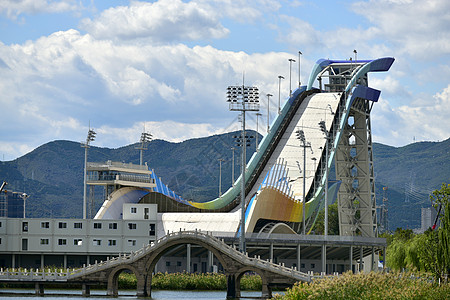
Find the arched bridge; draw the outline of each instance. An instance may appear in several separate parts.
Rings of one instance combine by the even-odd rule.
[[[151,288],[152,272],[161,256],[172,248],[182,244],[197,244],[211,251],[222,264],[227,280],[227,298],[240,298],[240,279],[245,272],[254,272],[261,276],[262,282],[262,297],[271,297],[271,287],[276,286],[282,286],[291,285],[298,281],[311,281],[311,275],[289,268],[256,258],[251,258],[209,234],[196,231],[180,231],[171,233],[139,250],[128,255],[122,256],[73,271],[66,279],[70,282],[80,282],[86,285],[102,282],[107,284],[107,292],[109,296],[118,296],[118,277],[121,272],[127,270],[133,272],[137,279],[137,296],[151,297]]]

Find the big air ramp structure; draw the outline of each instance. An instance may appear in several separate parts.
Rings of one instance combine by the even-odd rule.
[[[247,165],[245,178],[240,177],[221,197],[205,202],[186,201],[172,191],[159,180],[153,172],[151,174],[155,187],[150,188],[146,194],[136,193],[140,197],[129,197],[130,191],[126,193],[117,193],[117,197],[108,197],[103,206],[102,216],[119,217],[108,213],[108,207],[114,207],[109,202],[157,203],[163,220],[167,220],[165,230],[171,221],[179,227],[182,220],[196,228],[214,231],[210,224],[214,224],[218,227],[232,228],[238,233],[239,227],[241,180],[245,180],[246,224],[246,232],[262,233],[279,232],[303,232],[310,233],[319,211],[327,204],[332,203],[336,197],[338,202],[340,235],[351,236],[358,235],[372,237],[377,235],[376,205],[374,186],[374,176],[370,114],[372,107],[378,100],[381,91],[368,87],[368,73],[388,71],[395,58],[386,57],[374,60],[348,61],[320,59],[314,66],[306,86],[299,87],[285,103],[278,116],[270,126],[270,130],[260,143],[258,151],[254,153]],[[327,184],[326,177],[334,160],[337,181]],[[302,131],[307,142],[307,148],[298,138],[298,130]],[[325,194],[329,198],[325,202]],[[319,84],[313,89],[315,83]]]

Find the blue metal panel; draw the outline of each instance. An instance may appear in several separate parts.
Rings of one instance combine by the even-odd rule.
[[[375,102],[377,102],[379,98],[381,92],[378,90],[368,87],[360,85],[358,85],[354,90],[352,96],[355,98],[359,97],[360,98],[366,99]]]

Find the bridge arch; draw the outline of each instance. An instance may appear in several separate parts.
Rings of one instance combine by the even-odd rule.
[[[265,273],[258,269],[252,267],[246,266],[239,269],[239,270],[235,272],[235,289],[236,297],[240,297],[241,287],[241,280],[244,275],[248,272],[253,272],[260,276],[262,281],[262,297],[270,297],[271,293],[271,291],[269,285],[268,279]]]
[[[229,267],[229,261],[224,257],[224,253],[215,247],[208,243],[196,238],[186,237],[180,239],[169,241],[162,246],[154,250],[151,255],[148,256],[145,269],[151,274],[153,271],[157,263],[164,254],[168,251],[174,247],[181,245],[192,244],[200,246],[208,250],[210,250],[223,266],[226,271]]]
[[[141,295],[139,292],[141,291],[146,291],[146,286],[148,277],[141,273],[135,266],[128,264],[122,264],[112,269],[109,273],[107,280],[107,288],[108,286],[107,294],[114,297],[118,296],[118,282],[119,276],[123,271],[127,270],[131,272],[136,276],[137,282],[137,286],[138,296],[145,296],[145,292]]]

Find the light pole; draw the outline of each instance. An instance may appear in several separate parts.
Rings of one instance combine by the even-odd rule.
[[[234,170],[235,166],[234,153],[235,148],[233,147],[231,147],[232,153],[232,184],[234,187],[235,181]]]
[[[355,55],[355,65],[357,62],[357,50],[355,49],[354,48],[353,52]]]
[[[320,130],[325,134],[326,144],[325,150],[326,154],[325,163],[325,203],[324,222],[324,235],[327,236],[328,234],[328,148],[329,136],[329,132],[326,128],[325,121],[320,121],[319,124]]]
[[[94,141],[95,139],[96,133],[92,128],[91,130],[90,127],[87,135],[86,142],[81,145],[81,147],[85,148],[85,152],[84,169],[84,181],[83,200],[83,219],[86,219],[86,209],[87,211],[86,203],[87,175],[87,158],[88,150],[90,142]]]
[[[271,94],[269,93],[267,94],[266,95],[268,100],[267,105],[267,133],[271,132],[270,131],[270,108],[269,110],[270,106],[270,97],[274,95]]]
[[[257,116],[256,121],[256,151],[258,151],[259,147],[259,140],[258,142],[259,136],[258,138],[259,134],[259,125],[258,127],[259,123],[259,117],[263,115],[262,114],[258,112],[257,114],[256,112],[256,118]]]
[[[135,149],[140,150],[140,165],[144,164],[143,163],[143,150],[147,150],[147,145],[152,139],[152,135],[149,133],[145,132],[145,130],[144,128],[144,132],[142,132],[140,140],[140,145],[136,147],[135,148]]]
[[[242,125],[241,142],[240,144],[242,148],[241,181],[241,209],[240,232],[240,243],[239,247],[241,252],[245,254],[245,183],[246,161],[246,148],[248,140],[245,134],[245,111],[259,111],[259,93],[257,87],[251,87],[242,85],[243,86],[229,86],[227,90],[227,102],[229,102],[229,111],[240,111],[242,114]]]
[[[311,148],[311,144],[309,142],[307,143],[305,138],[304,131],[302,130],[297,130],[296,133],[297,139],[301,141],[301,147],[303,147],[303,152],[304,156],[303,163],[303,191],[302,212],[303,218],[302,223],[303,235],[307,234],[306,233],[306,231],[305,224],[306,226],[305,217],[305,212],[306,192],[306,148]]]
[[[314,169],[313,173],[314,172],[313,176],[315,177],[316,167],[316,163],[317,159],[314,157],[310,159],[314,161],[314,167],[313,171]],[[314,195],[316,190],[316,185],[314,183]]]
[[[290,93],[289,95],[291,98],[292,94],[291,79],[291,72],[292,66],[292,62],[295,62],[295,60],[291,58],[289,59],[288,60],[290,65],[289,76],[289,81]]]
[[[220,160],[219,158],[219,198],[220,198],[222,194],[221,191],[221,171],[222,167],[221,169],[222,162],[225,160],[221,158]]]
[[[299,57],[298,72],[299,79],[298,82],[299,84],[298,86],[300,89],[301,85],[301,72],[300,74],[301,68],[301,58],[302,52],[300,51],[298,51]]]
[[[30,196],[25,193],[23,193],[19,196],[23,199],[23,218],[26,218],[26,199]]]
[[[281,99],[280,101],[281,97],[280,95],[281,87],[281,79],[286,79],[283,76],[279,75],[278,77],[279,81],[278,86],[279,93],[277,94],[279,94],[278,101],[278,114],[281,114]]]

